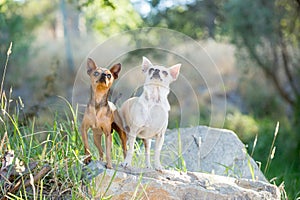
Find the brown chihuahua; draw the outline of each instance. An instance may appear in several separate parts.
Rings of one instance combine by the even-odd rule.
[[[87,73],[90,77],[91,85],[91,96],[86,108],[82,122],[81,127],[81,132],[85,150],[85,153],[87,156],[84,161],[87,165],[91,160],[90,149],[89,149],[87,132],[90,127],[93,132],[94,143],[98,149],[99,153],[100,160],[104,159],[103,158],[103,150],[101,144],[102,133],[106,134],[105,135],[106,153],[107,168],[112,168],[111,154],[112,142],[112,135],[113,129],[117,131],[119,135],[122,144],[123,152],[124,157],[126,157],[126,141],[127,143],[126,133],[123,131],[121,119],[115,105],[111,102],[108,101],[109,92],[114,80],[118,78],[118,75],[121,69],[121,64],[116,64],[109,69],[97,67],[94,61],[90,58],[88,58],[87,63]]]

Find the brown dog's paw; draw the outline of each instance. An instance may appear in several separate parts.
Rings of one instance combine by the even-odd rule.
[[[90,163],[91,161],[91,156],[88,156],[88,157],[84,159],[84,162],[86,165]]]
[[[105,166],[107,169],[113,169],[112,165],[107,163]]]

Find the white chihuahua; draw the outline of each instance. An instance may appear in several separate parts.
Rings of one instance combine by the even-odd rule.
[[[168,113],[170,109],[170,105],[167,98],[170,90],[169,88],[169,84],[177,79],[180,70],[181,64],[177,64],[169,68],[154,65],[145,57],[143,57],[142,70],[146,76],[145,82],[142,95],[139,97],[133,97],[124,102],[120,110],[124,125],[125,130],[128,138],[129,148],[127,155],[124,161],[121,165],[124,167],[131,166],[131,163],[134,150],[134,144],[137,136],[143,140],[145,148],[146,164],[147,168],[151,168],[150,158],[151,138],[156,138],[155,149],[154,168],[161,172],[163,168],[160,162],[160,153],[164,140],[164,136],[168,123]]]

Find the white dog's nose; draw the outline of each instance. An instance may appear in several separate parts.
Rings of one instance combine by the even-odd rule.
[[[159,69],[155,69],[154,74],[153,72],[152,78],[156,78],[160,79],[160,75],[159,74],[160,70]]]

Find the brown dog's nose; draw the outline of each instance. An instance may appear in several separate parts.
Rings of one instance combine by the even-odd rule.
[[[104,82],[105,84],[106,80],[106,74],[104,73],[102,73],[99,79],[100,82]]]
[[[106,78],[110,79],[112,75],[110,74],[102,73],[101,75],[101,79],[102,78],[108,77]]]

